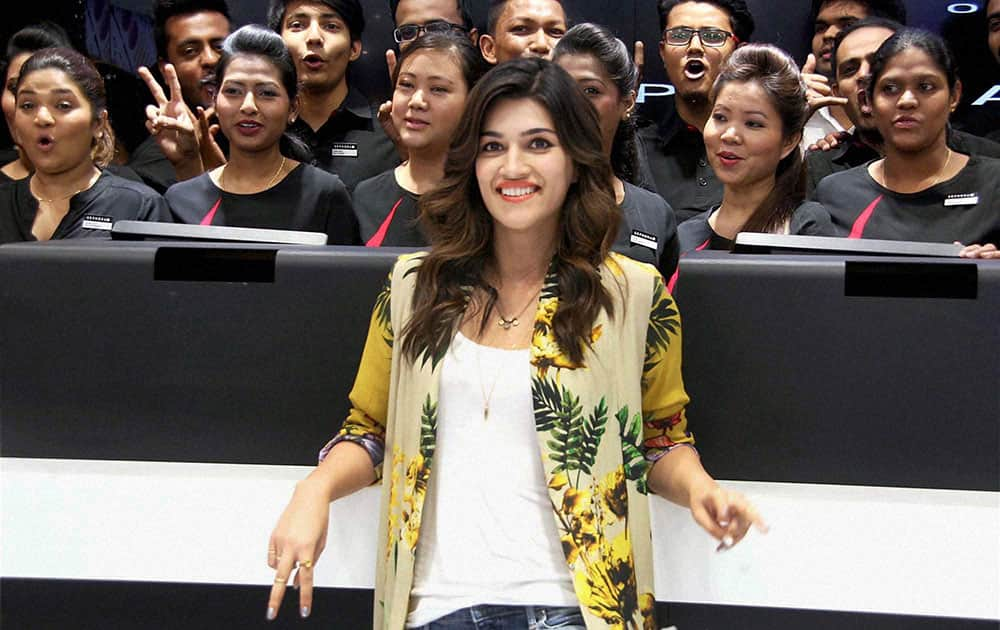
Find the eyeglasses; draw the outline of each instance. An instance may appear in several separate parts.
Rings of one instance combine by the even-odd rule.
[[[403,25],[395,29],[393,33],[395,41],[398,43],[409,42],[414,40],[423,33],[458,33],[467,34],[469,31],[464,26],[441,20],[435,20],[422,25],[410,24]]]
[[[691,41],[694,35],[697,33],[702,44],[709,47],[720,47],[724,46],[729,37],[733,37],[734,41],[738,43],[739,39],[732,33],[721,29],[713,28],[702,28],[696,29],[688,27],[675,27],[664,31],[663,37],[663,41],[669,45],[676,46],[681,46],[688,45]]]

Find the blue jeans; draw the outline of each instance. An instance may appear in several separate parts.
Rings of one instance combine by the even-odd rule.
[[[412,630],[586,630],[580,607],[573,607],[520,606],[504,605],[479,605],[459,610]]]

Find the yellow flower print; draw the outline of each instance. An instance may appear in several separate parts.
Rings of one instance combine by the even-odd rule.
[[[549,367],[572,369],[576,367],[562,352],[551,333],[551,329],[543,329],[536,328],[533,338],[531,354],[532,354],[531,363],[539,369],[540,376],[544,378]]]
[[[569,485],[569,479],[565,472],[560,472],[553,475],[548,484],[548,487],[553,490],[558,491]]]
[[[638,603],[635,579],[631,554],[631,545],[624,531],[612,541],[605,540],[602,544],[600,562],[593,565],[585,572],[579,572],[574,576],[576,591],[580,594],[581,604],[594,614],[602,619],[612,628],[627,628],[636,627],[635,618]]]
[[[626,517],[628,510],[628,500],[624,469],[620,467],[607,475],[600,487],[600,491],[606,516],[612,515],[617,518],[613,519],[607,518],[608,524]]]
[[[657,630],[657,626],[655,618],[655,599],[652,593],[643,593],[639,595],[639,605],[643,620],[643,626],[644,630]]]

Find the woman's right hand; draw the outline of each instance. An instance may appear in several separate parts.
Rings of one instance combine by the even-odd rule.
[[[312,609],[313,573],[316,562],[325,547],[329,521],[330,498],[328,492],[318,484],[308,478],[298,483],[291,499],[281,516],[269,540],[267,555],[268,566],[277,571],[268,602],[267,619],[272,620],[276,617],[288,585],[292,584],[299,589],[299,608],[301,617],[308,617]]]

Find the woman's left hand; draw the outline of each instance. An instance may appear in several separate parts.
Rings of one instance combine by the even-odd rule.
[[[725,489],[713,481],[690,489],[690,508],[695,521],[716,539],[720,541],[717,551],[723,551],[735,545],[745,537],[751,525],[755,525],[760,533],[767,533],[768,527],[754,506],[741,493]]]

